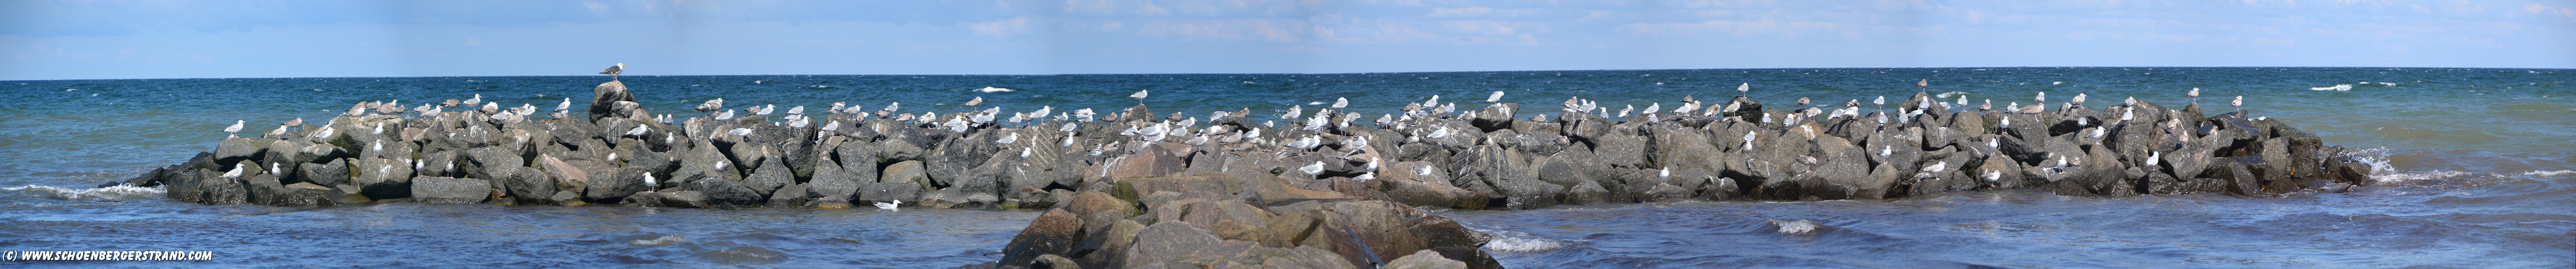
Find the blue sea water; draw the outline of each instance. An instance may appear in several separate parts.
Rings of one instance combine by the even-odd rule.
[[[1357,113],[1380,114],[1434,95],[1468,108],[1496,90],[1508,93],[1503,101],[1544,108],[1578,96],[1612,107],[1676,104],[1681,97],[1730,98],[1738,84],[1750,84],[1752,98],[1787,110],[1798,97],[1811,97],[1819,107],[1930,91],[1948,100],[2031,104],[2034,93],[2047,92],[2052,103],[2082,93],[2099,105],[2130,97],[2171,105],[2196,102],[2220,112],[2238,95],[2254,115],[2274,117],[2323,137],[2329,145],[2357,148],[2378,167],[2373,184],[2345,193],[2300,193],[2268,198],[2199,195],[2076,197],[2021,191],[1965,193],[1887,200],[1776,202],[1683,202],[1561,207],[1520,211],[1443,211],[1473,227],[1503,236],[1487,249],[1512,268],[1699,267],[1891,268],[1991,266],[2013,268],[2185,267],[2349,267],[2564,268],[2576,264],[2576,141],[2576,69],[2362,68],[2028,67],[1648,70],[1297,74],[642,76],[625,80],[651,112],[686,114],[701,100],[724,97],[729,107],[767,104],[821,108],[838,101],[874,109],[900,101],[905,112],[960,112],[956,104],[979,96],[1009,111],[1125,108],[1142,102],[1160,112],[1196,115],[1247,108],[1261,115],[1348,98]],[[286,78],[0,81],[0,188],[0,251],[69,250],[177,250],[218,252],[206,262],[0,262],[33,265],[136,267],[219,265],[410,267],[734,266],[915,268],[946,267],[998,259],[1000,246],[1037,214],[1027,211],[906,209],[901,211],[777,209],[701,210],[617,207],[533,207],[399,204],[301,208],[176,203],[147,188],[89,188],[209,151],[235,119],[250,122],[244,132],[264,132],[296,116],[319,121],[362,101],[434,102],[482,95],[486,101],[547,107],[571,97],[578,107],[605,76]],[[1138,90],[1151,91],[1151,99],[1125,98]],[[2197,100],[2184,96],[2191,87],[2203,90]]]

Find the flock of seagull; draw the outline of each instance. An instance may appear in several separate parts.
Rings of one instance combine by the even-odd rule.
[[[958,132],[971,128],[1045,120],[1064,122],[1057,132],[1074,132],[1078,122],[1096,122],[1099,114],[1088,108],[1060,113],[1048,105],[1029,112],[1014,112],[1004,118],[1001,106],[942,115],[932,112],[898,114],[902,104],[896,101],[872,112],[845,102],[835,102],[824,112],[903,121]],[[1261,128],[1234,129],[1219,124],[1198,128],[1199,118],[1189,117],[1128,126],[1117,134],[1143,141],[1165,141],[1170,137],[1188,137],[1181,142],[1194,145],[1247,142],[1296,150],[1280,152],[1284,154],[1312,151],[1325,143],[1319,134],[1293,138],[1265,138]],[[1458,110],[1456,103],[1442,103],[1436,94],[1421,102],[1406,103],[1399,113],[1386,113],[1373,120],[1379,127],[1404,133],[1409,144],[1424,139],[1442,139],[1455,132],[1447,127],[1425,128],[1413,119],[1451,116],[1466,117],[1475,112]],[[1665,114],[1715,116],[1738,109],[1743,102],[1729,102],[1723,105],[1709,104],[1686,95],[1678,106],[1667,111],[1659,102],[1640,110],[1631,104],[1614,113],[1596,102],[1578,97],[1568,99],[1561,104],[1564,113],[1593,115],[1605,118],[1647,117],[1641,120],[1654,121]],[[1324,128],[1346,128],[1365,115],[1345,110],[1350,100],[1338,97],[1333,103],[1308,114],[1303,106],[1292,106],[1274,120],[1261,122],[1262,126],[1276,128],[1278,119],[1295,122],[1303,130],[1320,130]],[[424,116],[435,116],[452,107],[467,107],[497,123],[519,123],[538,109],[530,104],[506,109],[475,94],[473,98],[420,105],[410,110]],[[1841,108],[1829,111],[1814,107],[1794,110],[1778,119],[1782,122],[1795,122],[1823,115],[1825,119],[1861,116],[1859,99],[1845,102]],[[346,116],[397,115],[405,109],[396,101],[382,103],[362,102],[348,109]],[[726,120],[737,118],[736,110],[725,109],[725,101],[719,97],[692,107],[707,119]],[[2032,97],[2036,104],[2024,106],[2012,101],[2005,106],[2006,112],[2035,114],[2046,111],[2047,93],[2041,92]],[[772,124],[802,128],[812,124],[803,106],[793,106],[783,112],[785,121]],[[1140,151],[1146,143],[1125,144],[1125,140],[1094,146],[1086,155],[1097,156],[1108,150]],[[742,114],[764,116],[779,112],[774,104],[739,109]],[[558,119],[570,118],[571,99],[565,97],[549,114]],[[1924,109],[1937,105],[1964,107],[1969,103],[1965,95],[1952,102],[1925,101],[1915,105]],[[1250,108],[1234,111],[1214,111],[1210,120],[1236,116],[1252,119]],[[1326,165],[1320,161],[1296,168],[1297,172],[1320,176]],[[270,136],[281,136],[289,128],[305,126],[302,117],[282,123]],[[2061,109],[2080,108],[2089,96],[2080,93],[2063,103]],[[1371,180],[1378,162],[1371,156],[1365,173],[1352,177],[1356,180]],[[1921,115],[1923,109],[1915,109],[1892,119],[1900,124]],[[1499,107],[1506,92],[1493,91],[1483,101]],[[231,138],[243,129],[247,121],[240,121],[222,130]],[[1356,135],[1339,142],[1345,145],[1365,145],[1369,138]],[[1020,138],[1016,132],[992,141],[1001,144],[1013,144]],[[1142,105],[1149,92],[1142,89],[1127,96]],[[620,75],[623,63],[607,68],[600,74]],[[1886,98],[1880,95],[1870,102],[1884,112]],[[1925,173],[1944,170],[1946,162],[1926,166]],[[1886,113],[1871,113],[1882,125],[1892,120]],[[978,97],[960,104],[969,107],[982,106],[983,98]],[[2243,96],[2236,96],[2229,104],[2242,112]],[[2196,104],[2201,90],[2193,87],[2186,95]],[[1749,149],[1758,135],[1749,131],[1743,139]],[[896,209],[900,202],[874,204],[881,209]],[[667,124],[672,123],[671,115],[658,115],[653,120]],[[312,137],[330,137],[332,128],[324,128]],[[1750,94],[1749,82],[1735,88],[1741,94]],[[241,166],[223,175],[238,180]],[[641,126],[626,135],[640,135],[649,130]],[[742,136],[751,130],[738,128],[727,132]],[[1991,98],[1978,111],[1994,110]],[[829,132],[840,126],[828,123],[819,129]],[[1807,107],[1811,100],[1802,96],[1796,104]],[[1759,122],[1772,123],[1775,119],[1766,113]],[[1074,147],[1075,139],[1066,139],[1061,147]],[[2131,120],[2134,112],[2124,111],[2121,120]],[[1028,157],[1034,152],[1022,148],[1019,156]],[[1979,175],[1993,181],[2000,174]],[[2010,127],[2012,123],[2007,117],[1999,126]],[[1918,87],[1928,87],[1928,79],[1916,83]],[[647,174],[647,185],[656,185],[651,176]],[[1545,121],[1544,113],[1530,120]],[[381,122],[372,132],[383,133]],[[2098,128],[2087,135],[2100,136]],[[2062,156],[2058,166],[2068,166]],[[1658,174],[1668,177],[1668,169]]]

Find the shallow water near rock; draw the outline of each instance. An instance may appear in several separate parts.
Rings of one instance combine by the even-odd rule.
[[[1446,215],[1500,237],[1486,248],[1511,268],[1708,267],[1885,268],[1993,266],[2011,268],[2185,267],[2564,267],[2576,263],[2576,140],[2576,72],[2558,69],[2324,68],[1863,68],[1392,73],[1001,76],[639,76],[628,83],[652,112],[694,115],[687,107],[720,96],[730,108],[770,103],[819,109],[840,100],[872,109],[903,101],[905,113],[966,111],[955,104],[979,96],[1010,111],[1126,108],[1138,102],[1126,94],[1151,89],[1154,111],[1199,116],[1247,107],[1267,119],[1296,104],[1311,109],[1348,96],[1356,112],[1376,114],[1434,95],[1470,108],[1492,91],[1508,91],[1505,101],[1544,109],[1575,95],[1611,106],[1672,104],[1686,94],[1705,100],[1732,97],[1737,83],[1752,83],[1752,97],[1785,111],[1798,96],[1814,97],[1818,106],[1837,107],[1845,100],[1912,95],[1915,79],[1930,78],[1937,99],[2030,103],[2033,92],[2049,92],[2051,103],[2086,92],[2097,107],[2131,96],[2180,108],[2190,87],[2202,87],[2204,109],[2227,112],[2226,100],[2243,94],[2253,115],[2275,117],[2324,138],[2329,145],[2362,148],[2377,167],[2374,184],[2342,193],[2305,192],[2270,198],[2199,195],[2076,197],[2024,191],[1961,193],[1891,200],[1788,202],[1679,202],[1559,207],[1524,211],[1442,211]],[[35,265],[151,268],[212,265],[418,267],[948,267],[999,259],[1001,246],[1039,213],[1032,211],[944,210],[671,209],[667,208],[390,204],[303,208],[176,203],[153,188],[91,188],[210,150],[233,120],[247,120],[244,137],[298,116],[319,122],[359,101],[400,99],[404,105],[483,96],[505,105],[534,104],[545,109],[569,96],[581,110],[592,87],[607,77],[306,78],[0,81],[0,222],[0,250],[168,250],[217,252],[212,262],[39,262]],[[2309,90],[2352,83],[2351,91]],[[977,92],[982,87],[1010,88],[1010,92]]]

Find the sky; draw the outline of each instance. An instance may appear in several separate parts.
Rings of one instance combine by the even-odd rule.
[[[521,1],[125,1],[0,1],[0,80],[294,77],[535,76],[584,75],[623,62],[631,75],[1303,73],[1546,70],[1756,68],[2104,66],[2243,66],[2576,68],[2576,1],[2270,1],[1973,1],[1644,1],[1244,0],[1198,1],[1078,0],[1050,1],[706,1],[664,0]]]

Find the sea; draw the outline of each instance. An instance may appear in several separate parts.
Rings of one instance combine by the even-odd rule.
[[[1295,106],[1313,109],[1347,97],[1352,111],[1376,116],[1434,97],[1475,109],[1493,92],[1503,92],[1502,102],[1526,104],[1522,117],[1548,112],[1571,97],[1596,101],[1613,109],[1747,96],[1774,108],[1795,109],[1794,100],[1807,96],[1823,107],[1931,92],[1941,100],[2030,104],[2042,92],[2054,103],[2084,93],[2096,107],[2133,98],[2176,107],[2195,102],[2212,112],[2239,109],[2285,121],[2373,165],[2369,184],[2340,193],[2300,192],[2267,198],[2217,194],[2080,197],[2029,191],[1964,192],[1884,200],[1790,201],[1697,201],[1556,207],[1513,211],[1433,210],[1497,237],[1484,248],[1509,268],[2576,268],[2576,69],[2220,67],[2010,67],[1525,71],[1313,74],[814,75],[640,76],[624,81],[650,112],[695,116],[690,107],[717,97],[734,109],[753,105],[804,106],[814,112],[840,101],[872,111],[898,101],[903,112],[953,113],[971,109],[957,104],[978,97],[1007,111],[1094,109],[1109,111],[1141,104],[1194,117],[1246,108],[1270,116]],[[413,204],[282,207],[173,203],[158,188],[94,187],[210,151],[235,121],[245,121],[247,136],[299,117],[318,123],[362,101],[398,101],[406,105],[470,98],[549,109],[569,97],[580,112],[593,87],[610,76],[503,76],[64,80],[0,81],[0,251],[211,251],[209,261],[0,261],[0,267],[164,268],[169,267],[774,267],[941,268],[998,260],[1002,246],[1040,212],[1027,210],[899,209],[700,209]]]

